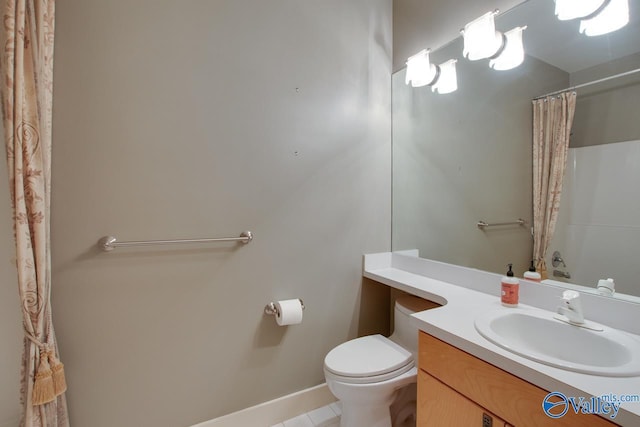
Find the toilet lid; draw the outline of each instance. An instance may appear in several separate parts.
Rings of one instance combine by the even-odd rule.
[[[325,358],[325,366],[328,371],[344,377],[366,377],[384,374],[395,371],[413,362],[412,354],[402,347],[387,338],[378,334],[355,339],[339,345],[329,352]]]

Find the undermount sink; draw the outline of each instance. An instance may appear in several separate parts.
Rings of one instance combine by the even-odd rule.
[[[597,326],[600,332],[573,325],[554,318],[554,314],[543,310],[518,308],[493,310],[478,316],[475,321],[475,328],[484,338],[509,351],[529,359],[545,364],[567,370],[595,375],[625,377],[640,375],[640,340],[625,333],[602,325],[592,324]]]

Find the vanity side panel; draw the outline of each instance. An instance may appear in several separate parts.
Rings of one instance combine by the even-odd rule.
[[[617,425],[596,415],[575,414],[571,409],[562,417],[557,419],[550,418],[542,411],[542,402],[548,392],[538,387],[423,332],[420,332],[419,345],[419,368],[461,394],[515,426],[538,426],[571,427],[577,425],[591,427],[609,427]],[[418,396],[419,402],[422,397]]]

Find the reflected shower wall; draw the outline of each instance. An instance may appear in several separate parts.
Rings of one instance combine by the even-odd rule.
[[[640,282],[640,263],[637,258],[640,245],[640,160],[640,140],[586,147],[570,148],[561,204],[556,231],[548,252],[547,264],[551,265],[550,254],[557,250],[561,252],[571,277],[570,282],[594,288],[599,279],[614,278],[616,285],[616,292],[637,295]],[[554,280],[564,280],[554,276]]]

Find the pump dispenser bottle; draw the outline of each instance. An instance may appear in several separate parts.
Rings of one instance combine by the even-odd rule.
[[[531,260],[531,265],[528,271],[523,274],[524,279],[537,282],[541,282],[541,277],[540,273],[537,272],[534,264],[534,260]]]
[[[512,269],[512,264],[508,264],[508,270],[505,276],[502,277],[501,284],[501,301],[503,306],[510,307],[517,307],[519,298],[519,280],[515,278]]]

